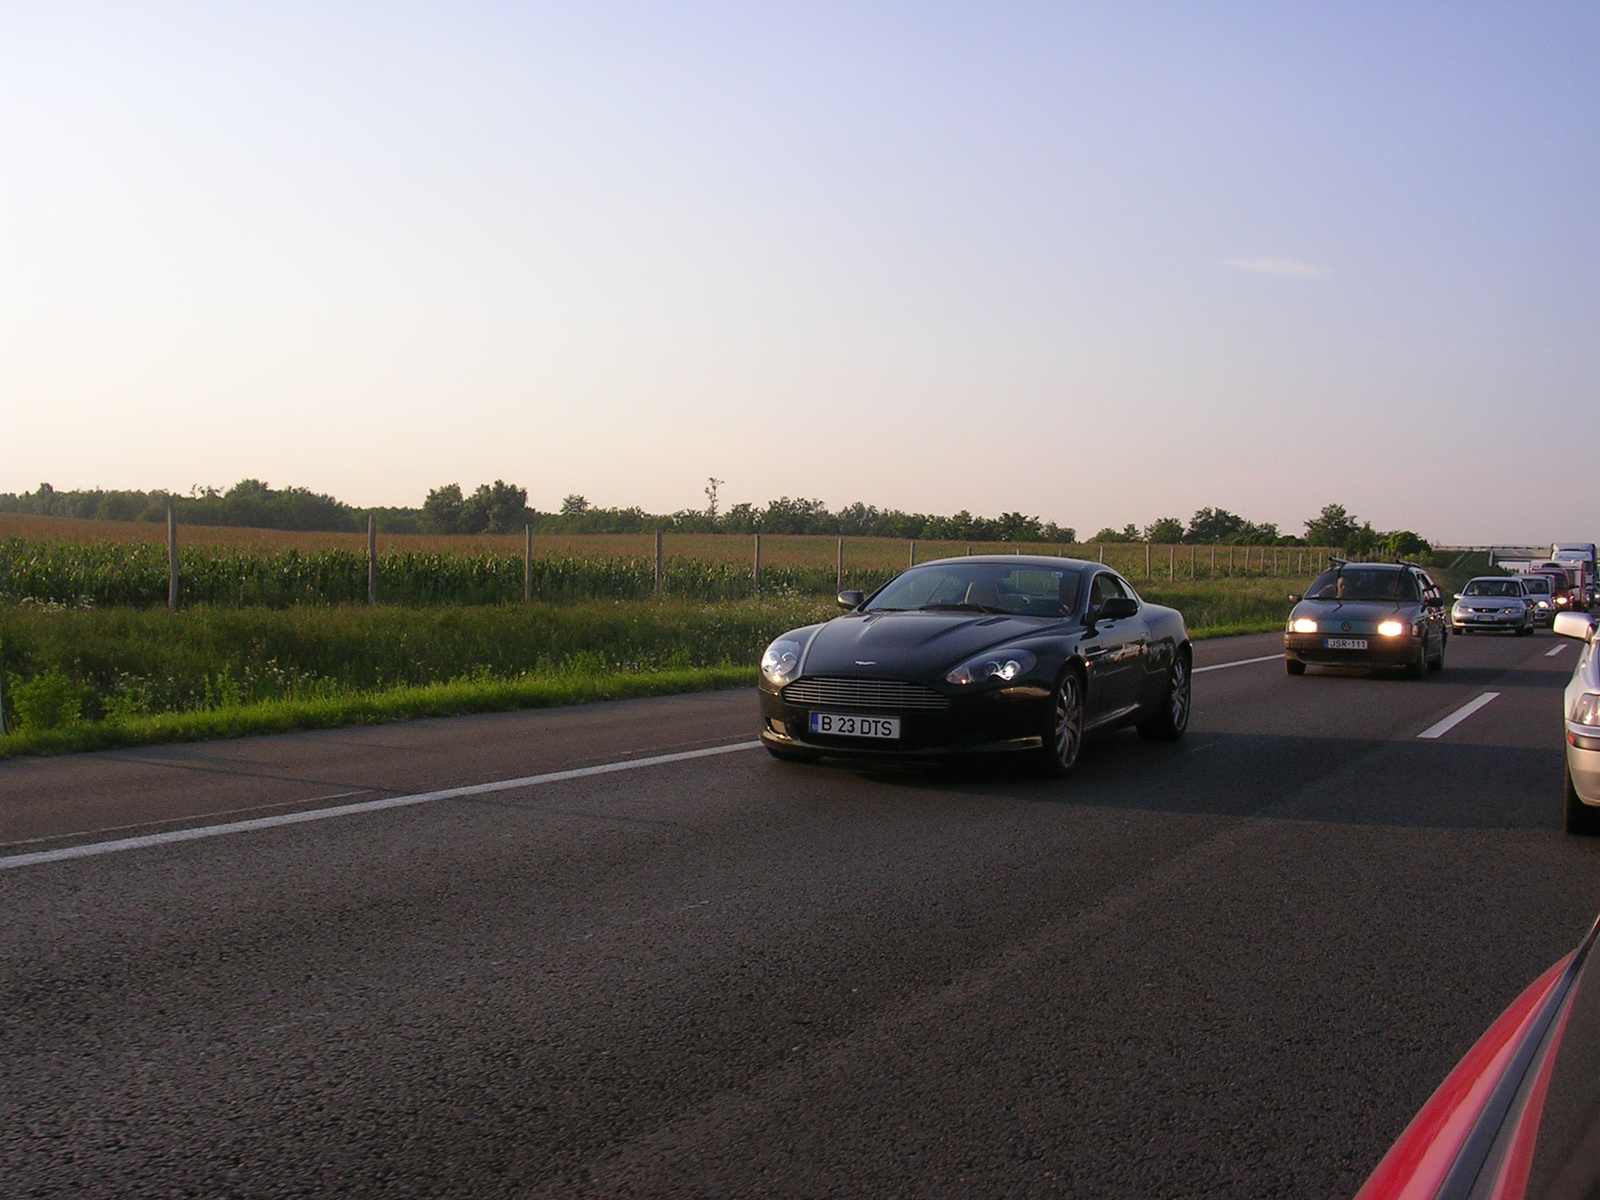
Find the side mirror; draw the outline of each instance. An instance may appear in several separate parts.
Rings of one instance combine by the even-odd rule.
[[[1463,597],[1461,593],[1454,593],[1453,596],[1454,599],[1459,600]]]
[[[1139,610],[1139,603],[1132,598],[1116,596],[1107,599],[1100,607],[1097,615],[1100,620],[1112,621],[1129,617],[1136,615]]]
[[[837,601],[840,608],[847,611],[857,609],[864,602],[864,593],[857,590],[847,590],[838,592]]]
[[[1574,612],[1560,612],[1555,615],[1552,625],[1552,630],[1555,634],[1578,639],[1585,642],[1591,641],[1595,631],[1595,622],[1593,617],[1586,613]]]
[[[1299,603],[1303,598],[1302,594],[1292,593],[1287,596],[1290,603]]]

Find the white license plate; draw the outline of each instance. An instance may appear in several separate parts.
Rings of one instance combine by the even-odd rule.
[[[1335,650],[1364,650],[1368,648],[1367,638],[1325,638],[1324,643],[1325,648]]]
[[[900,719],[896,717],[863,716],[820,712],[809,713],[810,733],[823,735],[883,739],[898,739],[900,735]]]

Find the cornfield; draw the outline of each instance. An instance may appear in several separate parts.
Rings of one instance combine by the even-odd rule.
[[[348,549],[280,549],[192,546],[179,550],[179,605],[287,607],[302,605],[362,603],[368,598],[366,553]],[[75,606],[157,606],[168,600],[167,548],[147,542],[84,542],[11,538],[0,540],[0,602],[36,602]],[[378,598],[382,603],[411,606],[503,604],[524,599],[524,563],[521,553],[490,552],[468,553],[393,549],[378,555]],[[1324,552],[1300,548],[1106,546],[1060,548],[1087,558],[1099,557],[1137,582],[1177,582],[1220,577],[1299,575],[1317,570]],[[553,555],[533,557],[528,565],[532,599],[549,603],[645,599],[656,593],[653,556],[598,557]],[[793,553],[761,567],[761,591],[775,595],[831,596],[839,585],[871,591],[897,572],[878,546],[873,554],[846,555],[842,581],[834,562],[807,564]],[[664,558],[662,592],[667,597],[704,601],[744,598],[753,592],[753,563],[724,557],[671,555]],[[919,560],[965,550],[941,545],[917,547]],[[1037,552],[1054,552],[1057,547],[1027,547]]]

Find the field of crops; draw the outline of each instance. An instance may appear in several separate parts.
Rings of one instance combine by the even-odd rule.
[[[552,603],[645,598],[655,594],[654,539],[629,534],[539,538],[526,565],[521,537],[392,537],[379,539],[378,599],[385,604],[501,604],[531,598]],[[886,539],[845,539],[812,537],[764,536],[761,540],[761,593],[828,597],[840,586],[871,590],[909,562],[968,553],[1060,553],[1108,562],[1136,582],[1298,576],[1322,562],[1324,551],[1297,548],[1121,544],[1065,546],[896,542]],[[293,605],[362,603],[367,599],[367,550],[360,536],[188,527],[180,536],[179,605],[288,607]],[[0,526],[51,524],[68,537],[0,537],[0,602],[149,607],[168,600],[168,567],[164,526],[10,516]],[[664,540],[662,595],[708,601],[741,598],[754,591],[755,539],[737,535],[672,535]],[[77,537],[110,528],[143,536],[113,540]]]

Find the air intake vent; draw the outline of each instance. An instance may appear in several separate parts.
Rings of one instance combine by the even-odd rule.
[[[923,685],[903,681],[857,678],[809,678],[800,680],[784,688],[781,694],[786,703],[807,707],[830,706],[865,708],[892,711],[936,711],[948,708],[950,703],[948,698]]]

